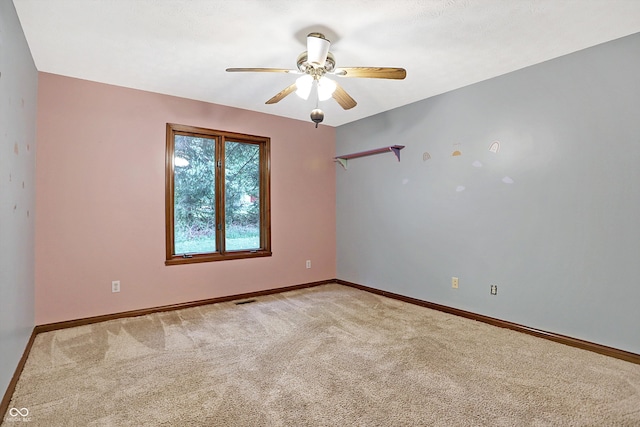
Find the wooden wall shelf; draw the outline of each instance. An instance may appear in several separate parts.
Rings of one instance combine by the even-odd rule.
[[[347,169],[348,161],[350,159],[367,156],[389,152],[393,152],[400,162],[400,150],[406,146],[398,145],[393,145],[371,150],[338,156],[333,159],[342,165],[344,169]]]

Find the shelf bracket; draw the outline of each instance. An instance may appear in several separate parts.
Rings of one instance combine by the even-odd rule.
[[[335,158],[335,161],[339,163],[346,171],[348,167],[348,160],[343,158]]]
[[[388,148],[396,155],[396,156],[399,162],[400,160],[400,150],[405,147],[401,146],[392,146]]]

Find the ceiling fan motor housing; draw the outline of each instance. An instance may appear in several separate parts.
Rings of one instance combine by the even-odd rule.
[[[299,55],[297,61],[297,66],[300,71],[304,73],[311,74],[315,77],[319,78],[327,72],[331,72],[335,67],[335,60],[329,50],[331,44],[322,33],[314,32],[307,35],[307,50]]]
[[[324,67],[325,62],[331,44],[329,40],[327,40],[323,34],[314,32],[315,33],[310,33],[307,37],[307,48],[308,62],[315,67]]]
[[[311,74],[315,73],[323,75],[332,72],[335,68],[335,60],[334,55],[330,52],[328,52],[325,61],[324,65],[321,67],[315,66],[309,62],[308,57],[307,51],[300,53],[297,59],[297,66],[298,70],[304,73]]]

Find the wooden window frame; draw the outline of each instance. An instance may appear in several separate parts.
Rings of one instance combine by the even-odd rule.
[[[166,240],[166,258],[165,265],[176,265],[271,256],[270,189],[270,138],[177,124],[167,123],[166,128],[165,198]],[[216,219],[217,228],[216,233],[216,252],[181,255],[175,255],[174,224],[174,177],[175,167],[174,160],[175,144],[175,135],[199,136],[215,140],[215,154],[217,165],[215,169]],[[225,185],[224,172],[225,168],[224,147],[227,140],[234,142],[257,144],[260,148],[260,196],[260,249],[225,251],[225,212],[224,205]]]

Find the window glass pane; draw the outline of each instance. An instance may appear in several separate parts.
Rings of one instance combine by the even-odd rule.
[[[226,141],[225,146],[225,246],[227,251],[260,249],[260,163],[260,148],[258,144],[244,143]]]
[[[215,192],[215,139],[181,135],[175,135],[174,162],[174,220],[175,254],[196,253],[207,253],[216,251]]]

